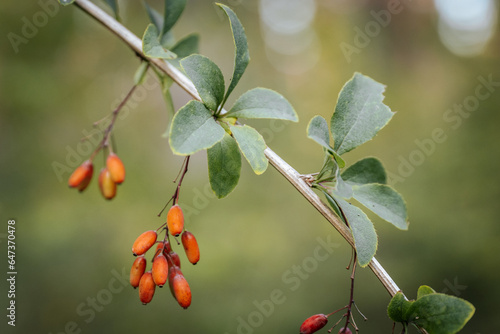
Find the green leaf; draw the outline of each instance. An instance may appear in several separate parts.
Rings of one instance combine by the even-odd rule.
[[[146,56],[153,58],[172,59],[177,57],[175,54],[168,50],[163,47],[158,40],[159,36],[158,35],[158,30],[154,24],[149,24],[144,34],[143,39],[143,51]]]
[[[196,54],[187,57],[181,60],[180,64],[189,79],[191,79],[203,102],[208,109],[215,111],[222,101],[224,94],[225,87],[223,74],[217,65],[208,58],[204,56]]]
[[[334,194],[341,197],[345,199],[349,199],[352,198],[353,194],[353,189],[351,185],[345,182],[342,178],[340,174],[340,170],[341,169],[337,168],[336,175],[336,182],[335,186],[333,190]]]
[[[229,126],[232,134],[245,158],[249,163],[256,174],[259,175],[263,173],[267,169],[268,161],[264,153],[266,146],[265,142],[261,135],[253,128],[247,125],[241,126]]]
[[[144,79],[147,73],[147,71],[149,67],[149,62],[145,61],[142,61],[140,65],[137,69],[134,75],[134,84],[137,85],[141,85],[144,81]]]
[[[60,4],[65,6],[68,5],[72,4],[75,0],[59,0],[59,2]]]
[[[227,99],[236,86],[245,71],[250,59],[248,47],[247,38],[244,29],[235,13],[231,9],[225,5],[218,3],[216,4],[222,8],[228,17],[230,21],[233,37],[235,48],[235,54],[234,69],[231,81],[223,101],[223,105]]]
[[[298,117],[295,111],[289,102],[280,94],[272,90],[264,88],[254,88],[241,95],[226,115],[227,116],[248,119],[260,119],[264,118],[271,119],[276,119],[289,120],[294,122],[298,122]]]
[[[424,328],[431,334],[454,334],[461,330],[474,314],[475,310],[474,306],[467,301],[456,297],[438,293],[423,295],[411,305],[407,313],[408,321]]]
[[[330,143],[330,135],[327,122],[323,117],[319,116],[315,116],[309,123],[307,133],[308,138],[312,139],[322,146],[333,156],[337,163],[340,168],[345,168],[345,161],[331,148]]]
[[[184,58],[192,54],[198,53],[199,51],[198,47],[199,43],[199,35],[195,33],[188,35],[182,39],[178,42],[176,44],[171,50],[173,52],[179,57],[177,58]]]
[[[104,0],[112,10],[115,16],[116,20],[120,21],[118,6],[118,4],[116,0]]]
[[[388,306],[387,312],[389,317],[396,322],[403,322],[403,323],[407,322],[407,313],[410,307],[413,302],[406,300],[402,292],[397,292],[391,300]]]
[[[339,218],[345,223],[344,219],[340,211],[340,209],[339,207],[333,198],[325,189],[320,188],[324,195],[327,200],[327,201]]]
[[[157,31],[161,31],[161,30],[163,26],[163,16],[153,8],[148,5],[147,2],[143,2],[144,5],[150,21],[153,25],[154,24],[157,29]]]
[[[186,0],[165,0],[164,18],[163,23],[162,32],[162,36],[169,32],[175,24],[179,18],[183,11],[186,5]]]
[[[366,185],[354,186],[352,187],[353,191],[353,197],[367,208],[388,222],[400,229],[404,230],[408,229],[406,205],[401,195],[388,185],[378,184],[364,184]]]
[[[161,85],[162,90],[162,94],[164,98],[165,102],[165,106],[168,113],[170,115],[173,117],[175,114],[175,110],[172,97],[170,90],[170,88],[174,82],[172,78],[168,75],[164,75],[159,77]],[[171,124],[169,123],[165,132],[162,136],[163,137],[169,137],[170,132]]]
[[[359,264],[363,267],[368,265],[375,254],[377,249],[377,236],[374,227],[372,223],[363,211],[338,197],[334,197],[335,201],[342,211],[346,218],[354,238],[357,255]]]
[[[210,184],[212,189],[218,198],[222,198],[231,193],[238,183],[240,177],[241,165],[241,155],[236,142],[229,134],[225,133],[223,139],[212,147],[207,150],[208,167]]]
[[[386,173],[384,168],[382,164],[378,159],[371,157],[360,160],[346,169],[342,174],[343,180],[351,184],[362,184],[373,183],[386,184]]]
[[[437,292],[429,286],[425,285],[423,285],[419,287],[417,294],[417,299],[419,299],[424,296],[429,294],[433,294]]]
[[[222,139],[225,133],[224,129],[216,123],[210,111],[200,102],[194,100],[189,102],[176,113],[172,121],[170,131],[169,142],[172,150],[175,154],[182,155],[190,155],[200,150],[210,148]]]
[[[334,149],[341,155],[370,140],[374,137],[379,130],[385,126],[394,114],[387,106],[382,103],[384,98],[383,94],[385,86],[362,74],[356,73],[351,80],[346,83],[339,95],[338,101],[333,115],[331,119],[331,130],[334,141]]]

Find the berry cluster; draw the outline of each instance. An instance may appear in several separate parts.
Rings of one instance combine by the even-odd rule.
[[[116,196],[117,186],[123,182],[125,178],[125,169],[123,164],[119,157],[114,153],[110,152],[107,157],[106,162],[106,166],[101,169],[98,180],[100,191],[104,198],[110,200]],[[68,183],[71,188],[76,188],[81,192],[87,188],[93,176],[93,157],[90,159],[85,161],[78,167],[75,170],[70,177]]]
[[[150,230],[143,233],[136,239],[132,247],[133,256],[137,256],[132,266],[130,273],[130,284],[135,288],[139,287],[139,297],[142,303],[146,305],[151,301],[154,295],[156,286],[161,288],[168,282],[172,294],[182,308],[188,308],[191,303],[191,289],[181,270],[181,264],[179,255],[173,251],[169,240],[170,236],[177,237],[181,234],[181,241],[187,257],[192,264],[196,264],[200,258],[200,254],[198,244],[196,239],[192,233],[184,229],[184,218],[182,210],[178,204],[174,204],[170,209],[167,215],[167,222],[161,226],[158,230]],[[147,251],[156,243],[158,243],[155,253],[152,260],[152,269],[146,272],[147,261],[144,256]],[[163,228],[165,231],[165,236],[163,240],[158,241],[158,235],[157,231]]]

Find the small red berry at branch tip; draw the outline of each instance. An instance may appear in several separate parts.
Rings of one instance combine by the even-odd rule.
[[[167,224],[169,232],[174,236],[178,236],[182,231],[184,228],[184,219],[183,212],[179,205],[178,206],[177,204],[172,206],[168,212],[167,217]]]
[[[341,334],[352,334],[352,331],[347,327],[343,327],[345,328],[341,328],[338,333]]]
[[[111,178],[111,176],[108,169],[107,168],[103,168],[100,173],[98,181],[101,192],[104,198],[110,200],[116,196],[116,184]]]
[[[116,184],[120,184],[124,181],[125,177],[125,169],[123,164],[119,157],[114,153],[113,152],[108,155],[106,162],[106,166],[110,173],[111,178]]]
[[[141,255],[145,253],[153,246],[156,241],[157,237],[157,233],[153,230],[149,230],[141,234],[135,241],[132,247],[132,251],[134,255]]]
[[[71,175],[68,181],[68,185],[73,188],[78,188],[80,192],[86,188],[90,182],[93,174],[93,163],[89,160],[87,160],[78,167],[75,170]]]
[[[199,261],[200,257],[200,253],[197,241],[193,234],[188,231],[184,231],[181,237],[181,239],[187,258],[192,264],[196,264]]]
[[[327,324],[328,320],[326,315],[322,314],[316,314],[306,319],[302,324],[300,328],[300,334],[310,334],[314,333],[322,328]]]

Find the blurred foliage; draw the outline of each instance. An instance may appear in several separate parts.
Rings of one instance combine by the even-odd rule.
[[[312,314],[331,312],[348,302],[349,272],[345,270],[351,250],[326,221],[273,169],[258,177],[244,163],[240,183],[228,199],[216,200],[209,190],[205,154],[194,155],[183,186],[180,203],[191,208],[185,224],[198,238],[202,252],[200,264],[182,269],[193,290],[193,305],[185,312],[161,289],[147,308],[140,304],[136,290],[118,283],[113,273],[128,272],[133,260],[130,249],[133,240],[145,230],[155,228],[164,221],[156,215],[174,191],[173,182],[183,159],[172,155],[166,139],[161,137],[169,120],[158,83],[151,77],[148,87],[129,104],[114,131],[119,153],[127,169],[127,179],[112,202],[102,200],[94,181],[83,195],[67,188],[67,171],[58,180],[52,162],[66,163],[68,150],[77,150],[82,137],[93,129],[91,124],[108,114],[130,88],[139,59],[118,39],[74,6],[61,8],[16,52],[6,37],[10,31],[19,35],[25,22],[41,11],[40,2],[20,3],[0,2],[0,28],[4,36],[0,53],[0,208],[4,222],[9,218],[17,220],[17,324],[14,333],[61,333],[74,321],[82,333],[166,331],[186,333],[237,333],[240,318],[261,325],[241,333],[296,333],[303,320]],[[394,185],[409,203],[410,231],[398,231],[382,221],[375,221],[379,238],[378,259],[404,291],[414,292],[422,283],[473,302],[477,311],[463,333],[489,333],[500,327],[492,296],[500,295],[497,255],[500,251],[499,199],[499,117],[500,94],[496,91],[454,129],[442,119],[445,112],[475,92],[479,76],[500,80],[499,34],[495,35],[484,53],[471,59],[452,55],[438,40],[436,12],[428,1],[400,13],[348,64],[338,45],[353,42],[353,28],[373,19],[368,12],[384,7],[383,1],[363,2],[347,10],[344,1],[318,1],[313,27],[318,39],[317,64],[299,74],[287,74],[274,67],[266,50],[257,1],[229,1],[246,28],[252,61],[231,99],[230,104],[243,92],[258,85],[279,91],[293,104],[301,119],[297,125],[267,120],[248,122],[262,131],[269,146],[302,173],[317,172],[322,165],[322,149],[306,138],[307,121],[317,114],[329,118],[342,85],[357,71],[387,85],[385,103],[398,112],[391,123],[372,141],[344,157],[350,164],[367,155],[378,156],[392,174],[420,147],[414,141],[431,138],[434,129],[442,128],[446,137],[403,181]],[[190,1],[174,32],[180,36],[201,31],[200,50],[220,65],[226,77],[232,72],[232,39],[221,14],[210,1]],[[358,270],[355,302],[370,320],[357,321],[362,333],[390,333],[392,324],[385,313],[390,297],[368,269]],[[147,17],[139,2],[119,1],[121,20],[140,37],[147,24]],[[328,235],[338,246],[324,262],[311,260],[315,250]],[[255,306],[270,298],[275,289],[282,290],[285,300],[266,316]],[[174,104],[179,108],[189,97],[174,85]],[[292,271],[305,265],[302,279]],[[3,223],[1,253],[6,254]],[[160,10],[163,1],[148,2]],[[95,310],[89,305],[97,299]],[[2,320],[2,334],[7,326]]]

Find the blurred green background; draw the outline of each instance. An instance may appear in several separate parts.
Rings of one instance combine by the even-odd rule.
[[[193,304],[186,312],[177,305],[167,289],[158,289],[152,303],[145,307],[138,300],[137,291],[124,283],[133,259],[129,248],[139,233],[160,226],[165,219],[156,216],[175,189],[173,183],[183,159],[172,154],[163,136],[169,119],[160,90],[153,79],[128,104],[114,131],[119,153],[127,169],[127,179],[112,202],[101,199],[95,179],[83,195],[66,187],[70,169],[90,155],[90,149],[78,141],[93,130],[92,123],[108,114],[130,88],[139,60],[122,42],[74,6],[57,8],[48,0],[25,2],[0,2],[0,29],[3,35],[0,53],[0,188],[2,279],[1,306],[6,314],[7,219],[16,219],[16,328],[11,328],[2,313],[1,333],[235,333],[297,333],[302,321],[311,314],[332,312],[348,303],[350,249],[333,228],[271,166],[264,175],[256,177],[244,161],[240,184],[227,199],[215,200],[208,187],[205,152],[194,155],[181,192],[181,205],[185,206],[187,228],[197,236],[202,252],[200,264],[189,267],[180,247],[184,273],[193,290]],[[317,114],[330,118],[342,85],[358,70],[387,86],[385,103],[398,113],[377,138],[345,156],[348,165],[369,154],[381,158],[392,177],[392,183],[407,200],[411,224],[408,232],[399,231],[374,217],[379,239],[377,258],[409,297],[414,297],[420,284],[467,299],[476,306],[476,313],[462,333],[493,333],[500,325],[494,301],[500,293],[498,259],[500,250],[499,205],[499,124],[500,38],[497,25],[498,1],[400,1],[350,1],[332,0],[258,1],[232,0],[227,3],[236,11],[247,31],[252,61],[228,105],[245,90],[258,86],[273,88],[288,98],[300,116],[299,124],[264,121],[251,123],[262,131],[269,146],[302,174],[320,170],[323,150],[304,135],[308,121]],[[227,79],[232,71],[233,53],[229,25],[211,1],[190,1],[174,32],[180,37],[192,32],[201,32],[201,51],[221,66]],[[357,272],[355,300],[368,321],[355,314],[361,333],[391,333],[392,324],[385,312],[390,297],[368,268]],[[136,35],[142,35],[148,20],[139,1],[119,1],[123,21]],[[334,245],[325,260],[314,258],[315,250],[326,242]],[[175,106],[180,107],[189,97],[177,87],[173,87]],[[475,98],[480,80],[493,81],[493,86],[478,88],[484,98]],[[152,6],[162,11],[162,1],[149,1]],[[431,141],[434,132],[442,132],[439,142]],[[35,32],[24,26],[36,22]],[[96,160],[97,171],[103,161],[101,155]]]

